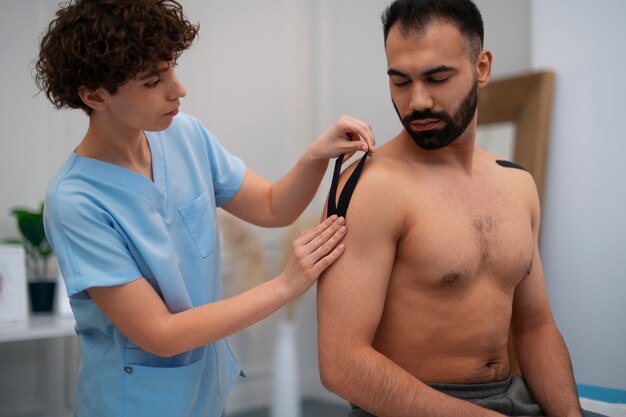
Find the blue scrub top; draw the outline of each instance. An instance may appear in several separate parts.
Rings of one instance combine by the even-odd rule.
[[[154,287],[172,313],[178,312],[219,300],[221,296],[220,251],[215,209],[228,202],[240,188],[245,174],[245,166],[241,160],[228,153],[196,118],[180,113],[165,132],[146,133],[152,156],[153,181],[139,174],[116,165],[72,154],[49,184],[45,206],[45,227],[65,281],[82,347],[82,365],[78,377],[75,416],[218,417],[222,415],[227,395],[242,370],[226,339],[173,357],[163,358],[144,351],[124,336],[92,301],[85,290],[91,287],[120,285],[144,277]]]

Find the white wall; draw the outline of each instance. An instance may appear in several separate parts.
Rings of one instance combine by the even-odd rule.
[[[526,0],[518,1],[486,0],[475,0],[483,17],[485,28],[485,48],[492,51],[494,56],[492,77],[496,79],[518,74],[528,71],[530,67],[530,2]]]
[[[51,18],[56,7],[56,1],[35,1],[5,0],[0,3],[0,50],[4,59],[0,70],[3,96],[0,102],[0,239],[16,233],[15,220],[8,215],[9,208],[18,205],[24,205],[36,208],[43,198],[45,187],[52,174],[77,143],[77,139],[86,125],[86,119],[76,112],[53,112],[52,107],[42,95],[35,96],[37,91],[31,75],[31,63],[37,53],[40,32]]]
[[[556,94],[544,206],[542,251],[546,277],[555,318],[569,347],[577,380],[581,383],[626,389],[626,219],[626,187],[624,182],[626,162],[626,133],[624,129],[624,116],[626,88],[622,71],[626,66],[626,50],[622,41],[626,38],[626,3],[621,0],[605,0],[601,2],[544,0],[533,0],[532,5],[532,63],[534,68],[553,68],[556,73]]]

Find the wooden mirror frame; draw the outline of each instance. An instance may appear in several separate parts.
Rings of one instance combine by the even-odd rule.
[[[552,105],[555,77],[554,73],[550,71],[542,71],[493,81],[479,91],[478,116],[478,126],[496,123],[512,122],[515,126],[514,161],[528,170],[534,178],[540,200],[543,201],[543,196],[552,109]],[[521,373],[511,337],[509,337],[508,346],[510,369],[512,373]]]
[[[492,81],[479,91],[478,116],[478,125],[508,122],[514,122],[516,129],[514,151],[514,161],[529,171],[534,178],[541,202],[543,196],[550,128],[555,75],[552,71],[543,71]]]

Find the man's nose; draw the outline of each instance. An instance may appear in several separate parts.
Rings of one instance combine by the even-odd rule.
[[[418,112],[433,108],[434,104],[432,96],[428,88],[423,85],[419,83],[414,83],[411,90],[410,109]]]

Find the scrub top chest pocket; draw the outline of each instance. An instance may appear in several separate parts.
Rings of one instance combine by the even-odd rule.
[[[201,256],[205,258],[210,255],[215,251],[217,243],[217,227],[215,213],[215,204],[211,202],[211,197],[206,189],[201,195],[178,209],[180,215],[184,224],[196,246]]]

